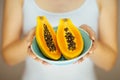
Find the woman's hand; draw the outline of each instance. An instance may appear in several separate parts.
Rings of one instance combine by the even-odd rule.
[[[27,51],[29,55],[30,56],[35,60],[42,63],[47,65],[48,63],[39,59],[36,55],[34,55],[31,49],[31,45],[34,37],[35,35],[35,28],[33,28],[28,34],[26,37],[26,40],[28,44],[28,48]]]
[[[94,53],[94,51],[96,48],[96,39],[95,32],[88,26],[84,24],[85,25],[81,25],[80,28],[81,28],[88,32],[89,35],[91,40],[92,40],[92,46],[88,53],[82,58],[77,61],[78,63],[82,63],[80,62],[84,61],[84,59],[88,57],[93,53]]]

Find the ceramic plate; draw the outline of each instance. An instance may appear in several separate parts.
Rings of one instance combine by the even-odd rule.
[[[64,65],[71,64],[75,62],[81,58],[88,53],[88,52],[92,45],[92,41],[89,37],[88,33],[84,30],[80,28],[79,29],[82,35],[84,43],[84,47],[82,52],[79,56],[75,58],[70,60],[66,60],[63,56],[58,60],[56,61],[49,59],[42,54],[41,50],[40,50],[36,41],[36,38],[34,38],[32,43],[31,48],[34,54],[40,59],[49,63],[49,64],[58,65]],[[57,27],[54,28],[56,32],[57,28]]]

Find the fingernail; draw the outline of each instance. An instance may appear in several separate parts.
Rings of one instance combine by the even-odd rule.
[[[28,46],[32,45],[31,44],[31,42],[28,42]]]
[[[92,36],[92,40],[95,40],[95,37]]]
[[[94,52],[92,51],[88,52],[91,54]]]

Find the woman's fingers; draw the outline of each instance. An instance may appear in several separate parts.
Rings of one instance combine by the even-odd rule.
[[[33,39],[35,35],[35,28],[34,28],[27,34],[27,38],[26,36],[28,44],[31,45]]]
[[[94,49],[92,47],[91,50],[82,58],[84,59],[88,58],[90,55],[94,53]]]
[[[29,46],[28,51],[29,56],[31,56],[34,60],[36,57],[35,53],[34,55],[33,53],[30,47]]]
[[[78,64],[84,61],[84,58],[83,57],[81,58],[77,61],[72,64],[74,64],[78,63]]]
[[[33,30],[32,28],[30,32],[29,30],[29,33],[27,35],[28,49],[28,53],[30,57],[31,56],[34,60],[36,57],[33,53],[31,49],[31,46],[33,38],[35,34],[35,28],[33,28]]]
[[[44,61],[42,61],[42,64],[46,65],[50,65],[50,64]]]
[[[35,60],[42,63],[44,61],[40,60],[37,56],[34,60]]]
[[[45,65],[51,65],[46,62],[41,60],[37,57],[33,60],[35,60]]]
[[[96,49],[97,45],[96,46],[96,42],[97,41],[93,42],[91,49],[93,51]]]
[[[84,61],[84,60],[83,56],[82,58],[78,60],[78,63],[80,63]]]
[[[80,28],[81,28],[88,32],[89,35],[92,40],[95,41],[96,39],[96,37],[94,36],[96,36],[94,31],[88,26],[84,24],[85,25],[81,25]]]
[[[81,25],[80,28],[81,28],[88,32],[89,35],[92,41],[92,46],[89,52],[90,53],[92,53],[96,48],[96,36],[94,31],[88,26],[84,24],[85,25]]]
[[[89,57],[94,51],[96,48],[96,36],[94,31],[88,26],[84,24],[85,25],[81,25],[80,28],[81,28],[88,32],[89,35],[92,41],[92,46],[88,53],[83,57],[81,58],[76,62],[74,63],[82,63],[80,62],[84,61],[84,59]]]
[[[84,60],[90,56],[93,52],[94,51],[92,47],[91,50],[84,56],[77,61],[79,63],[83,62]]]
[[[29,46],[28,51],[29,56],[30,56],[35,60],[45,65],[49,65],[47,62],[43,61],[40,59],[34,54],[33,53],[30,47]]]

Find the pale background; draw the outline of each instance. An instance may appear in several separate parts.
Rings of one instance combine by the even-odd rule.
[[[1,56],[1,47],[0,49],[0,80],[20,80],[21,78],[22,72],[24,67],[24,63],[22,63],[16,66],[12,67],[7,66],[4,62]],[[100,69],[95,67],[95,69],[97,76],[99,79],[100,80],[120,80],[120,58],[119,56],[117,63],[117,64],[113,70],[109,72],[104,72],[104,71]],[[0,45],[1,43],[1,27],[2,19],[3,5],[3,0],[0,0]],[[119,27],[120,25],[120,15],[119,17]],[[120,33],[120,27],[118,33],[119,31],[119,35]],[[120,40],[119,42],[119,47],[120,45]],[[119,48],[119,53],[120,51],[120,46]],[[119,1],[119,5],[120,5],[120,1],[118,0]],[[119,36],[119,41],[120,39],[120,35]],[[120,9],[119,7],[119,11],[120,13]],[[120,57],[120,52],[119,55]]]

